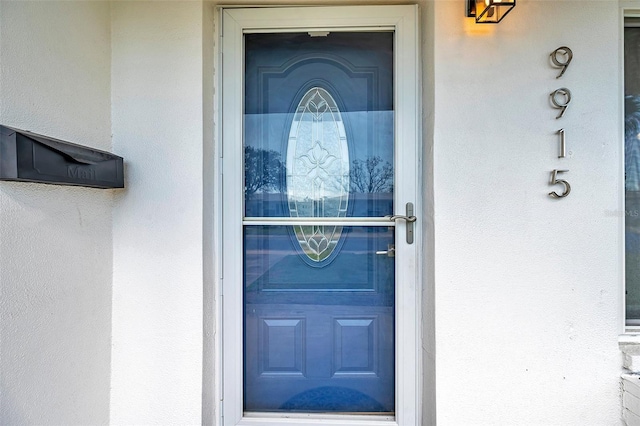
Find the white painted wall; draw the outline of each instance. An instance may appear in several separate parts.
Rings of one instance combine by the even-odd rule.
[[[199,424],[201,419],[203,326],[203,2],[154,2],[112,2],[112,113],[114,150],[127,159],[126,177],[128,189],[116,198],[113,219],[114,268],[113,291],[113,340],[111,406],[111,422],[116,425],[145,424]]]
[[[112,191],[105,190],[0,181],[0,425],[47,424],[69,425],[107,424],[109,419],[112,251],[111,240],[111,217]],[[26,2],[0,1],[0,123],[105,150],[110,150],[110,14],[108,2]]]
[[[640,425],[640,377],[636,374],[623,374],[621,379],[622,399],[622,416],[627,426],[636,426]]]
[[[207,311],[203,329],[203,300],[211,310],[217,304],[213,287],[216,220],[210,217],[216,197],[210,184],[217,163],[212,159],[214,66],[211,4],[200,2],[0,2],[0,122],[109,150],[125,157],[127,189],[116,194],[111,231],[110,191],[1,182],[0,187],[1,387],[0,423],[97,424],[196,424],[216,416],[214,403],[203,408],[201,394],[216,398],[216,360],[203,362],[203,334],[206,330],[207,354],[215,354],[215,313]],[[611,425],[620,422],[619,377],[622,365],[616,339],[622,328],[622,223],[620,127],[619,16],[617,1],[519,1],[515,10],[499,26],[479,26],[463,16],[463,0],[420,1],[423,27],[425,194],[435,202],[424,208],[425,254],[425,305],[436,307],[424,315],[426,389],[437,386],[437,394],[425,393],[429,419],[435,407],[440,425],[539,424]],[[575,59],[562,80],[548,64],[548,53],[563,44],[572,47]],[[563,168],[574,190],[567,199],[550,200],[549,170]],[[572,89],[573,101],[562,121],[548,105],[548,93],[562,85]],[[557,129],[566,128],[570,156],[557,160]],[[336,1],[313,1],[322,4],[364,3]]]
[[[617,344],[622,322],[621,168],[619,14],[617,2],[605,1],[524,1],[498,26],[478,26],[462,16],[460,1],[435,1],[435,135],[434,139],[435,189],[435,270],[437,409],[438,425],[504,424],[611,425],[620,422],[619,379],[622,364]],[[546,194],[554,189],[548,185],[549,171],[556,168],[571,170],[565,176],[574,189],[566,199],[552,200]],[[548,102],[549,93],[563,85],[571,90],[574,98],[563,119],[557,120]],[[549,53],[564,44],[574,52],[573,62],[561,80],[554,79],[559,72],[549,67]],[[557,159],[558,141],[555,131],[566,128],[569,158]]]

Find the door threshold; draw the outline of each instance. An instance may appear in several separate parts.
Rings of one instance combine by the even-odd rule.
[[[347,420],[360,421],[364,420],[383,421],[395,421],[395,416],[391,413],[361,413],[363,412],[354,413],[344,412],[339,414],[331,413],[291,413],[269,412],[244,412],[243,415],[246,418],[257,418],[280,419],[312,419],[335,420]]]

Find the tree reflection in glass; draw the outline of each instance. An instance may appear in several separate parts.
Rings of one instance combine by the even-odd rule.
[[[256,193],[275,192],[282,192],[283,188],[283,180],[284,168],[280,154],[273,150],[267,150],[246,146],[244,152],[245,166],[245,196],[248,197]]]
[[[377,156],[373,156],[363,160],[353,160],[350,175],[351,190],[355,192],[366,193],[378,193],[393,192],[393,166],[387,161],[383,161],[381,157]]]

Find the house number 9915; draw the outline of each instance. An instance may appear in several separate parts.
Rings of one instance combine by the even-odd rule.
[[[552,66],[556,68],[562,68],[561,72],[556,76],[556,80],[562,77],[569,66],[573,58],[572,50],[566,46],[561,46],[554,50],[550,55]],[[556,119],[562,118],[572,98],[571,91],[565,87],[561,87],[550,93],[550,102],[552,107],[561,110]],[[559,185],[563,185],[563,190],[560,194],[556,191],[549,192],[548,195],[553,198],[558,199],[567,197],[571,191],[571,186],[566,180],[557,178],[559,174],[568,172],[568,170],[560,170],[556,169],[551,172],[551,178],[549,184],[552,186]],[[558,158],[566,158],[566,138],[565,129],[563,128],[556,132],[560,137],[560,150]]]

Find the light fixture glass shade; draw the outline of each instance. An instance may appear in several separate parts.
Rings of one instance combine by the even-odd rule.
[[[475,16],[476,23],[499,23],[515,6],[517,0],[468,0],[469,4],[468,11],[468,16]]]

